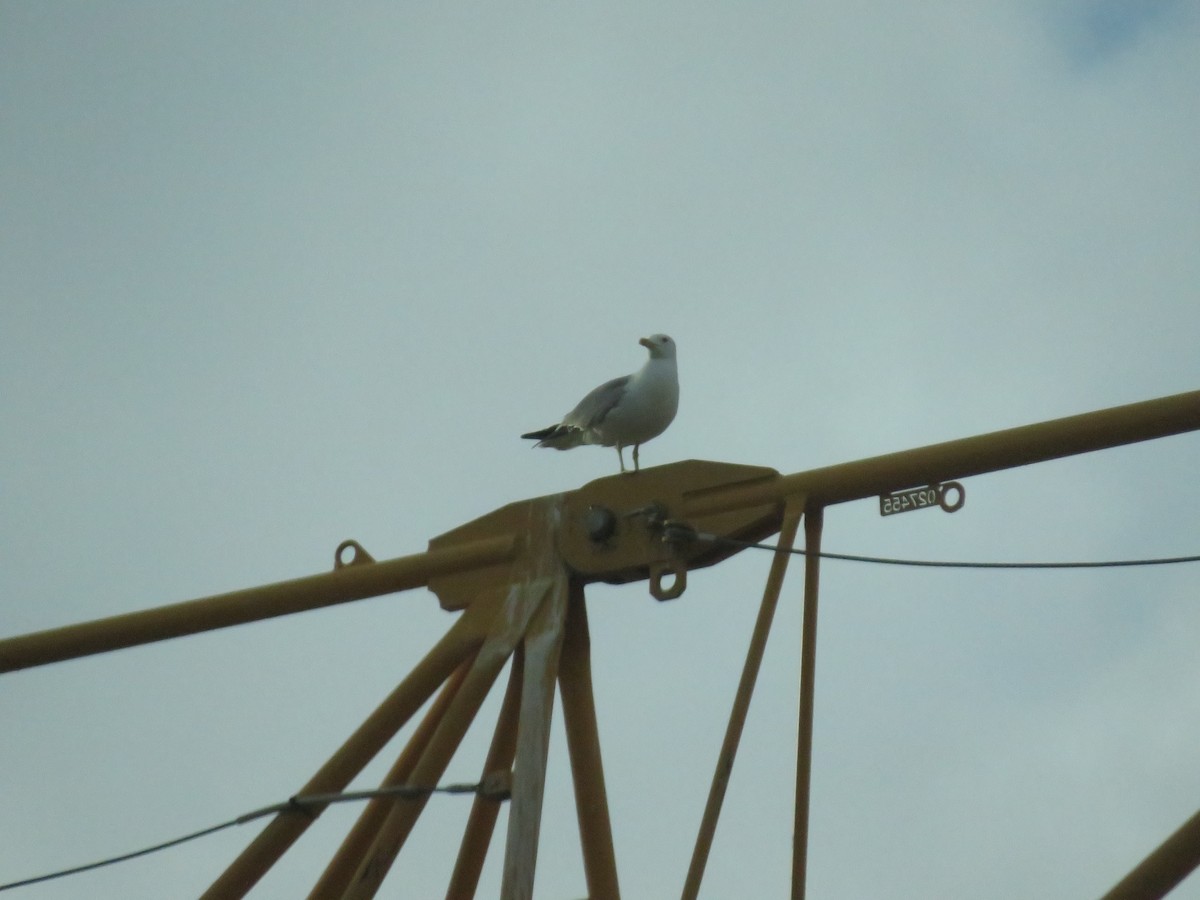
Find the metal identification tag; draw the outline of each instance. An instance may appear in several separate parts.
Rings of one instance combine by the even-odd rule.
[[[965,490],[959,482],[949,482],[882,495],[879,497],[881,517],[927,508],[938,507],[951,514],[962,508],[965,502]]]

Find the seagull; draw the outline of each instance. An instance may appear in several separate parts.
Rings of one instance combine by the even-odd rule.
[[[559,424],[521,435],[525,439],[537,440],[535,447],[549,447],[564,450],[587,444],[617,448],[622,473],[626,471],[622,449],[633,446],[634,472],[639,470],[638,452],[640,445],[663,433],[676,416],[679,395],[675,342],[666,334],[655,334],[638,340],[649,352],[649,358],[639,371],[607,382],[591,391]]]

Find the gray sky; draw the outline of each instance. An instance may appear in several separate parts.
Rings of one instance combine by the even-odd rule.
[[[420,551],[433,536],[511,501],[570,489],[617,470],[612,450],[532,451],[516,435],[551,423],[596,383],[641,365],[637,337],[664,330],[680,344],[682,407],[673,428],[641,451],[644,466],[697,457],[794,471],[1199,388],[1200,12],[1189,2],[1046,0],[891,5],[841,1],[755,4],[560,4],[492,8],[389,4],[2,3],[0,14],[0,635],[17,634],[327,570],[337,542],[353,536],[380,559]],[[829,563],[823,569],[809,887],[814,897],[1096,897],[1200,806],[1196,566],[1097,572],[936,572]],[[424,590],[4,676],[0,699],[0,882],[136,849],[283,799],[296,791],[452,622]],[[749,552],[692,577],[682,600],[659,605],[642,585],[590,589],[596,688],[622,888],[632,899],[678,894],[770,558]],[[969,480],[965,510],[880,519],[872,501],[829,510],[824,545],[833,551],[943,559],[1100,559],[1197,553],[1196,435]],[[704,897],[783,897],[788,883],[801,576],[790,576],[707,874]],[[12,894],[39,898],[196,896],[260,829],[255,823],[144,859]],[[433,800],[380,896],[426,898],[443,892],[469,801]],[[555,730],[536,896],[559,900],[584,894],[564,742]],[[262,883],[255,897],[297,897],[311,885],[358,810],[331,809]],[[476,778],[497,705],[492,703],[446,774],[449,782]],[[397,742],[354,784],[371,787],[398,753]],[[484,878],[498,884],[499,840]],[[1195,878],[1176,896],[1200,898]]]

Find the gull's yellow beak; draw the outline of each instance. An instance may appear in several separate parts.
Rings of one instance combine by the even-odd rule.
[[[638,343],[644,347],[648,349],[652,349],[652,344],[649,338],[644,337],[639,339]]]

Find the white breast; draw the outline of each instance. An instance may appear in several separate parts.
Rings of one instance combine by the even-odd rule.
[[[605,445],[631,446],[645,442],[661,434],[672,422],[677,412],[679,391],[675,359],[651,359],[631,380],[622,401],[607,415],[598,432]]]

